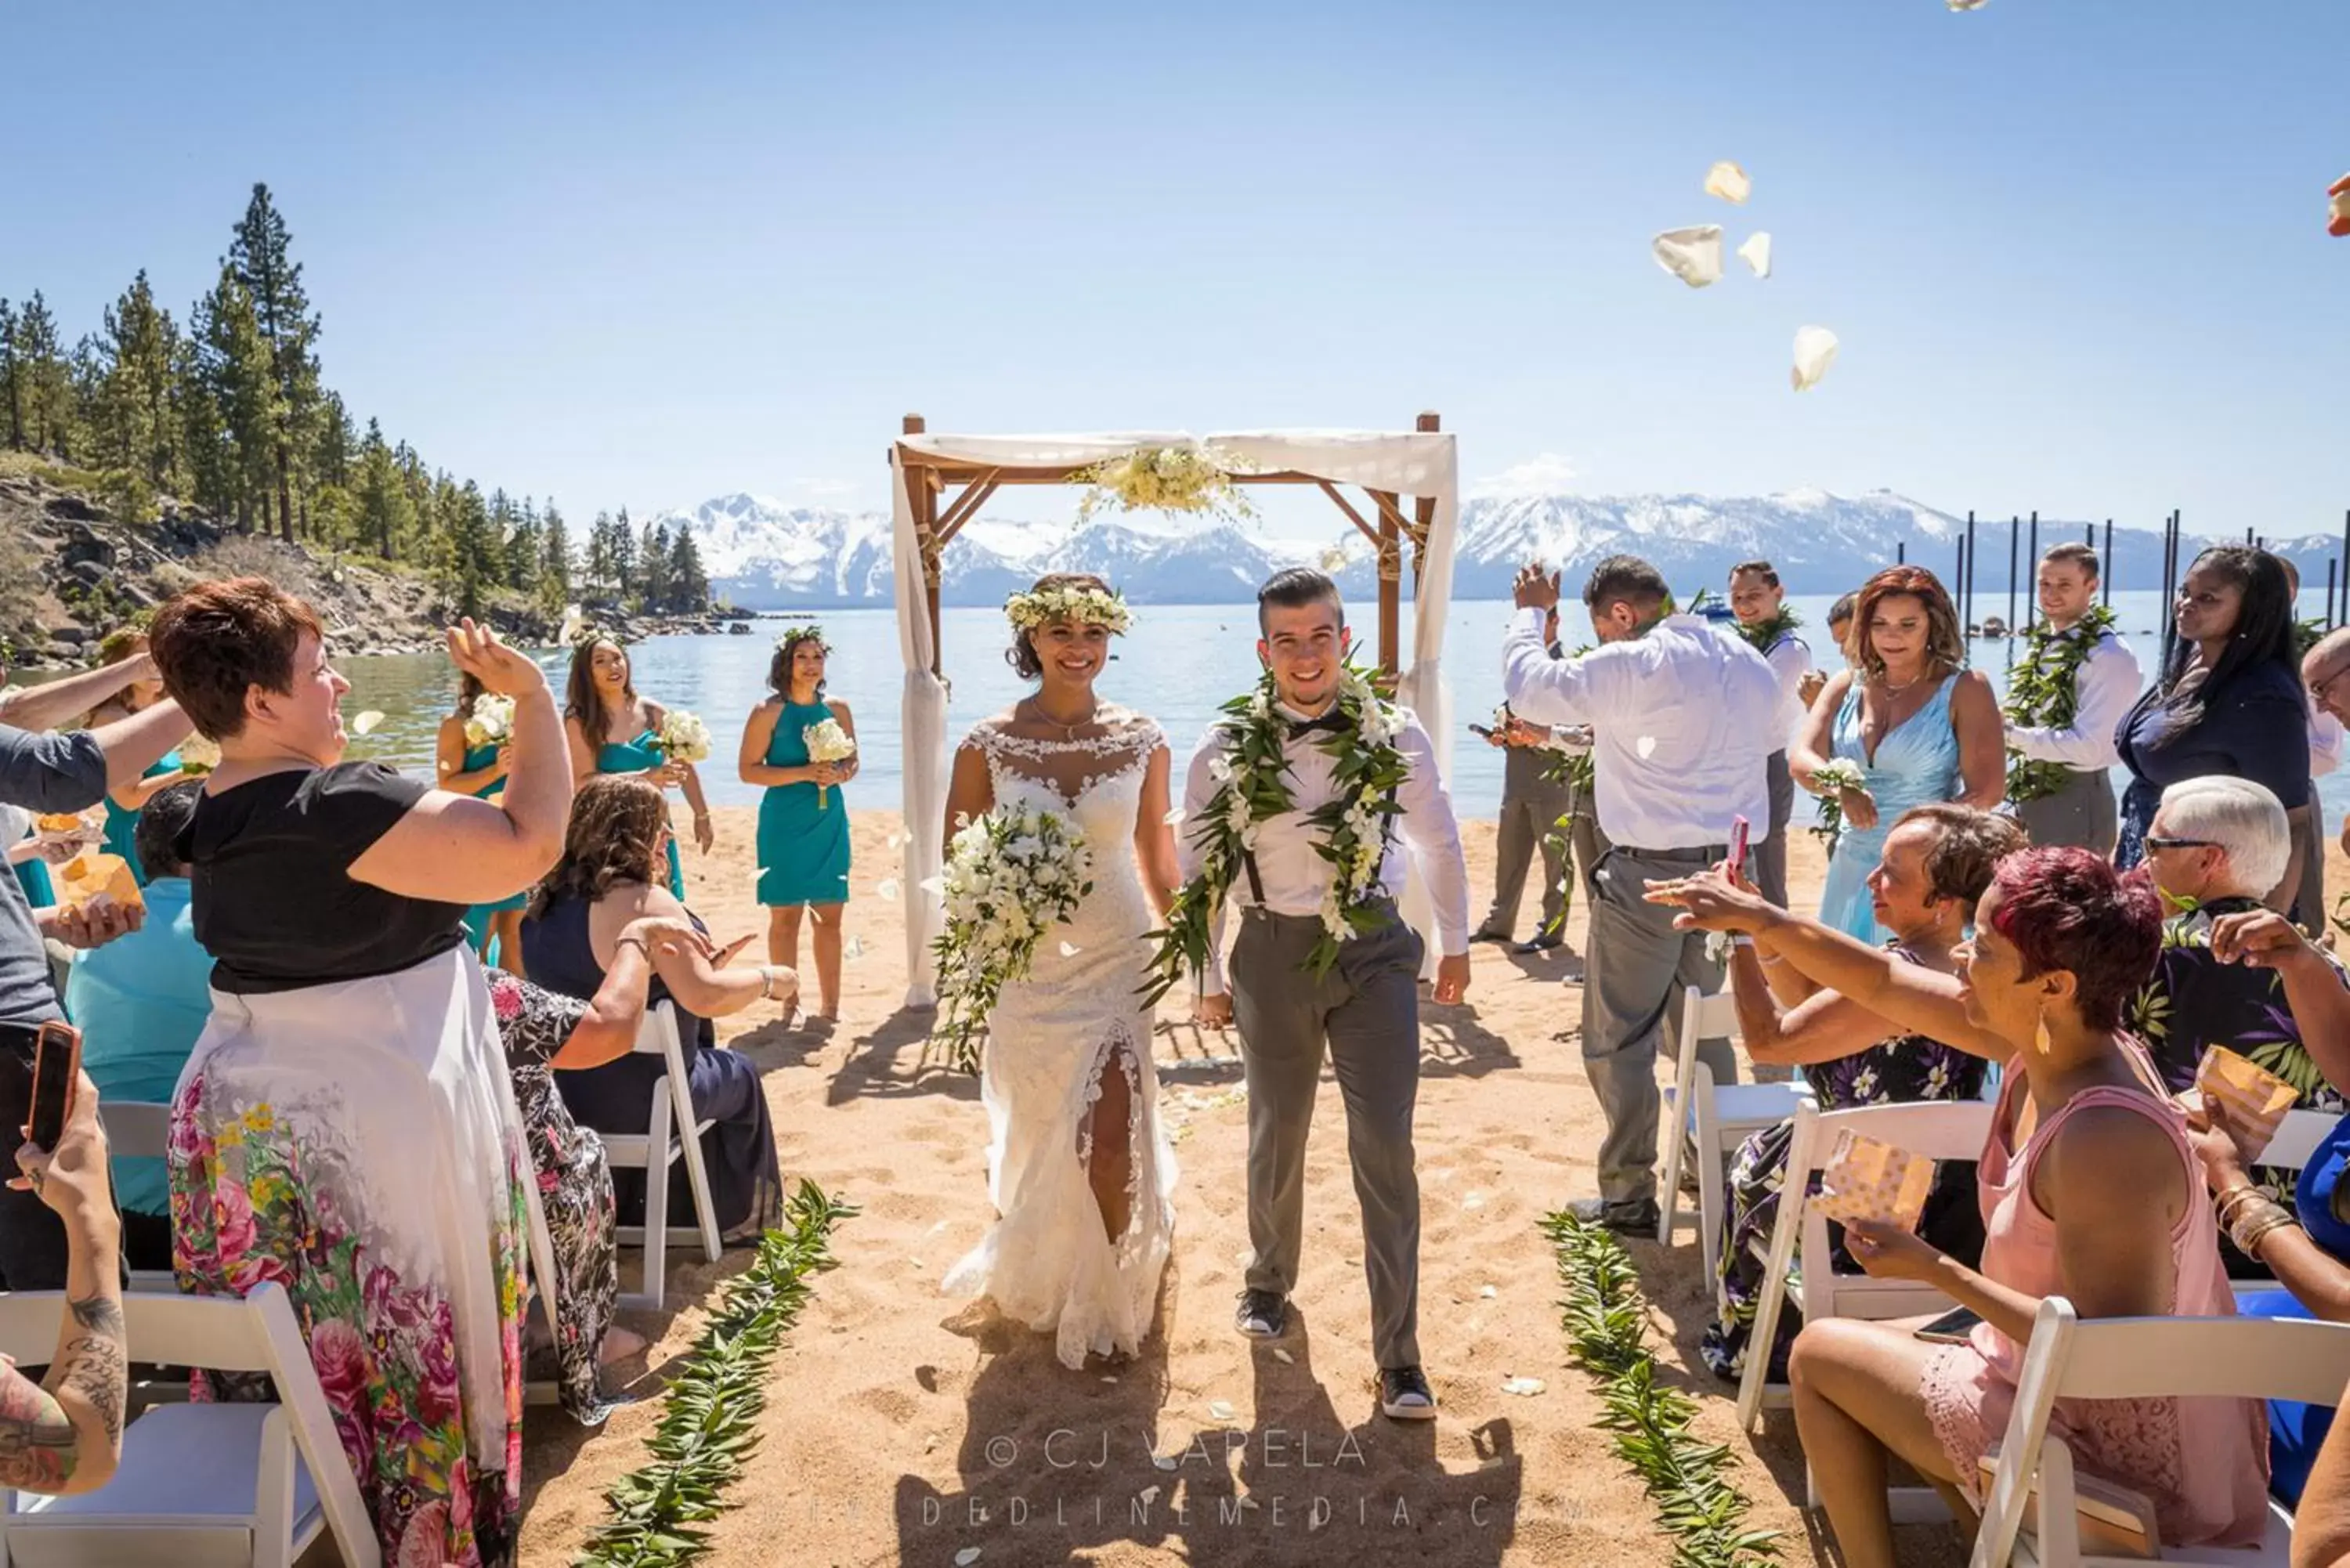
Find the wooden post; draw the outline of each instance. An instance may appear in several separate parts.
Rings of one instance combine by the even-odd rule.
[[[1419,535],[1414,542],[1411,576],[1416,607],[1425,557],[1436,514],[1437,502],[1433,494],[1415,497],[1414,518]],[[1440,414],[1434,410],[1423,410],[1417,416],[1415,427],[1419,433],[1439,433],[1441,429]],[[1399,641],[1399,610],[1398,622]]]
[[[923,572],[927,612],[933,647],[932,674],[942,675],[941,585],[942,575],[941,550],[935,537],[936,493],[928,482],[928,470],[906,470],[905,478]],[[926,420],[918,413],[904,414],[900,426],[904,436],[926,433]]]
[[[1977,539],[1975,513],[1970,509],[1968,518],[1966,556],[1963,571],[1963,598],[1959,607],[1963,637],[1971,636],[1974,625],[1973,615],[1974,582],[1977,565]]]
[[[1897,542],[1897,565],[1906,565],[1906,540]]]
[[[2116,570],[2113,556],[2113,524],[2110,516],[2105,523],[2104,547],[2100,556],[2101,575],[2101,602],[2109,607]],[[2091,542],[2095,544],[2095,530],[2092,524]]]
[[[2330,556],[2327,563],[2327,582],[2325,597],[2324,624],[2329,632],[2336,626],[2335,610],[2335,593],[2338,562]]]
[[[2025,597],[2027,630],[2036,623],[2037,597],[2036,592],[2036,576],[2039,559],[2038,540],[2038,519],[2036,510],[2031,514],[2030,524],[2029,553],[2026,563],[2034,572],[2034,587]]]
[[[2011,522],[2010,559],[2007,584],[2008,590],[2006,624],[2009,635],[2012,635],[2016,605],[2018,548],[2021,542],[2022,519],[2012,514]]]

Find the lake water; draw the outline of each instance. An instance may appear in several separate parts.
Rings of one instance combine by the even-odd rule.
[[[1138,607],[1130,634],[1114,643],[1115,660],[1102,681],[1107,695],[1155,715],[1170,734],[1180,766],[1223,701],[1251,686],[1257,675],[1253,605]],[[702,767],[706,789],[718,805],[754,805],[758,792],[736,780],[732,758],[749,711],[763,698],[774,637],[784,623],[762,619],[754,634],[660,637],[631,649],[636,685],[646,695],[701,715],[717,741],[717,754]],[[897,709],[902,680],[891,609],[830,610],[820,618],[833,649],[827,693],[851,705],[864,751],[864,772],[847,792],[852,806],[891,809],[899,800],[900,745]],[[355,741],[352,754],[378,756],[422,773],[431,770],[435,730],[453,699],[454,680],[444,656],[420,655],[349,659],[339,666],[354,684],[344,711],[381,710],[388,718],[371,735]],[[999,610],[970,607],[943,612],[943,660],[951,683],[950,739],[1016,699],[1026,688],[1003,659],[1009,631]],[[1446,666],[1459,722],[1482,722],[1501,699],[1498,647],[1512,608],[1503,602],[1456,604],[1449,616]],[[1452,787],[1458,807],[1466,817],[1496,815],[1502,790],[1502,753],[1462,731],[1455,736]],[[2150,591],[2116,594],[2122,629],[2149,670],[2159,650],[2161,595]],[[1977,639],[1972,657],[2000,688],[2021,643],[2008,639]],[[1792,599],[1819,655],[1828,597]],[[2350,774],[2321,780],[2330,816],[2350,808]],[[1584,640],[1579,607],[1568,606],[1568,646]],[[551,651],[542,656],[560,691],[565,657]],[[1978,605],[1982,614],[2005,614],[2005,604],[1995,597]],[[1409,649],[1412,618],[1407,604],[1401,638]]]

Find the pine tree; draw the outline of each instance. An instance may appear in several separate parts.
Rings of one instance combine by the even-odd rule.
[[[542,563],[539,518],[534,499],[526,496],[515,513],[513,525],[504,544],[505,585],[514,590],[536,598]]]
[[[191,333],[197,345],[194,379],[208,408],[199,411],[194,421],[208,427],[214,450],[194,453],[198,500],[211,511],[234,514],[239,530],[250,532],[256,511],[266,524],[278,436],[284,426],[269,346],[260,328],[251,300],[232,265],[224,263],[215,288],[196,305]]]
[[[19,310],[15,322],[12,361],[20,388],[22,446],[36,452],[69,457],[72,445],[73,386],[70,369],[65,358],[56,324],[42,294],[36,289]]]
[[[181,475],[181,445],[173,381],[181,368],[180,336],[169,312],[157,306],[144,269],[118,302],[104,312],[103,367],[92,421],[96,453],[101,462],[136,472],[151,493],[170,488]]]
[[[552,499],[543,516],[543,544],[540,576],[540,603],[550,613],[559,613],[571,600],[574,574],[567,527]]]
[[[360,542],[386,560],[391,560],[414,530],[416,518],[400,468],[391,450],[384,442],[379,423],[371,419],[361,445],[359,470],[357,532]]]
[[[619,511],[613,524],[609,538],[609,550],[612,576],[612,597],[623,606],[628,603],[637,583],[635,536],[630,526],[627,510],[624,505]]]
[[[682,613],[698,614],[707,609],[711,603],[711,586],[690,525],[681,524],[672,544],[670,572],[672,604]]]
[[[671,583],[670,579],[671,545],[667,525],[649,523],[643,526],[638,556],[639,576],[638,586],[643,607],[648,612],[661,613],[670,609]]]
[[[605,601],[616,597],[613,587],[616,563],[612,545],[613,524],[609,513],[598,511],[589,527],[584,569],[583,597],[591,601]]]
[[[321,323],[309,306],[301,280],[301,266],[291,259],[289,232],[265,183],[255,183],[244,217],[237,225],[227,260],[250,297],[262,335],[268,345],[276,397],[275,439],[272,452],[280,536],[290,543],[294,536],[293,485],[319,404],[318,367],[314,349]]]
[[[0,297],[0,437],[10,450],[22,450],[26,444],[24,424],[24,383],[16,349],[17,314],[7,300]]]

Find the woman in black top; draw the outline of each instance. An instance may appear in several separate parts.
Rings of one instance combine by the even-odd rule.
[[[569,795],[568,758],[550,691],[538,668],[469,622],[448,636],[457,668],[515,701],[509,785],[496,804],[432,789],[380,763],[343,762],[342,679],[329,664],[316,613],[262,578],[201,584],[163,606],[150,633],[165,688],[222,753],[181,846],[192,868],[194,931],[214,961],[213,1020],[196,1044],[174,1101],[169,1164],[175,1268],[183,1290],[237,1295],[273,1281],[289,1294],[388,1560],[494,1565],[510,1558],[519,1505],[520,1336],[526,1154],[487,984],[463,944],[464,909],[521,891],[556,858]]]
[[[2161,674],[2121,723],[2115,736],[2122,762],[2133,776],[2124,796],[2116,865],[2133,868],[2144,857],[2146,837],[2164,789],[2178,782],[2217,774],[2243,777],[2271,789],[2289,813],[2306,802],[2309,793],[2308,705],[2294,649],[2291,597],[2281,564],[2267,552],[2237,545],[2207,549],[2194,560],[2179,587],[2174,613],[2175,638]],[[2297,887],[2299,867],[2291,865],[2271,903]]]

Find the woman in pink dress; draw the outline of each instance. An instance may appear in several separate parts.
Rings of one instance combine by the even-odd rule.
[[[1944,1346],[1915,1338],[1916,1323],[1808,1323],[1794,1345],[1789,1368],[1800,1437],[1847,1568],[1881,1568],[1895,1562],[1887,1492],[1887,1459],[1897,1456],[1957,1501],[1980,1508],[1977,1459],[2003,1435],[2036,1309],[2044,1295],[2065,1295],[2083,1317],[2233,1314],[2235,1305],[2219,1257],[2216,1222],[2178,1108],[2164,1094],[2141,1048],[2120,1031],[2121,1008],[2151,971],[2160,941],[2161,910],[2152,888],[2084,850],[2043,847],[2008,857],[1978,906],[1974,940],[1956,977],[1908,964],[1706,877],[1654,888],[1652,898],[1687,906],[1689,924],[1753,934],[1758,949],[1906,1027],[2006,1064],[2006,1082],[1977,1174],[1987,1236],[1981,1272],[1966,1268],[1910,1234],[1864,1222],[1846,1230],[1851,1254],[1873,1275],[1929,1282],[1983,1319],[1965,1344]],[[2202,1398],[2059,1402],[2049,1428],[2070,1444],[2081,1470],[2147,1494],[2167,1545],[2253,1544],[2266,1526],[2266,1419],[2259,1401]]]

